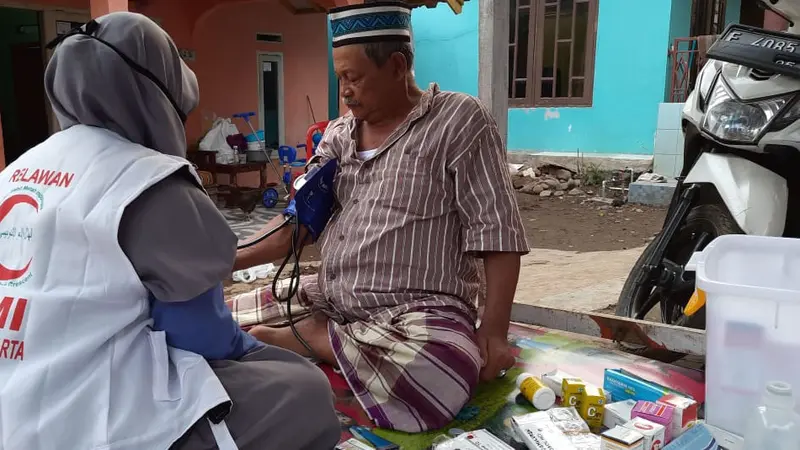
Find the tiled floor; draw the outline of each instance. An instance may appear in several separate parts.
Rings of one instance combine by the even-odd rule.
[[[243,212],[239,209],[220,209],[240,241],[247,239],[262,229],[265,224],[274,217],[281,213],[284,207],[280,204],[274,208],[268,209],[259,205],[251,214],[250,221],[246,220]]]

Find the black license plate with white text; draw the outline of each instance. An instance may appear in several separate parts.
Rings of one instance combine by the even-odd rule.
[[[708,58],[715,59],[775,73],[796,77],[800,77],[800,37],[786,33],[772,31],[736,24],[727,27],[720,39],[713,44],[707,54]]]

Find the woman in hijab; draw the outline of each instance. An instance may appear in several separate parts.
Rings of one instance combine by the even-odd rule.
[[[332,449],[340,435],[328,381],[319,369],[294,353],[258,343],[238,327],[224,303],[221,281],[229,276],[235,259],[237,239],[202,188],[186,158],[184,119],[199,103],[196,76],[182,61],[172,40],[158,25],[140,14],[115,13],[99,18],[60,39],[45,74],[46,91],[63,130],[27,152],[0,174],[0,228],[18,230],[0,240],[0,292],[0,352],[0,448],[29,450],[61,448],[88,449]]]

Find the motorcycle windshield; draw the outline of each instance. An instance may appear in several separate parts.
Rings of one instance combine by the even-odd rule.
[[[778,32],[737,24],[732,24],[727,27],[720,39],[715,42],[708,51],[707,57],[760,70],[771,73],[781,74],[786,76],[800,78],[800,37],[788,33]]]

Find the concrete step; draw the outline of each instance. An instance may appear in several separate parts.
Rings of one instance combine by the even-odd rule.
[[[663,183],[658,183],[647,181],[636,181],[629,186],[628,199],[628,203],[640,204],[654,206],[665,206],[669,204],[677,185],[677,180],[669,180]]]

